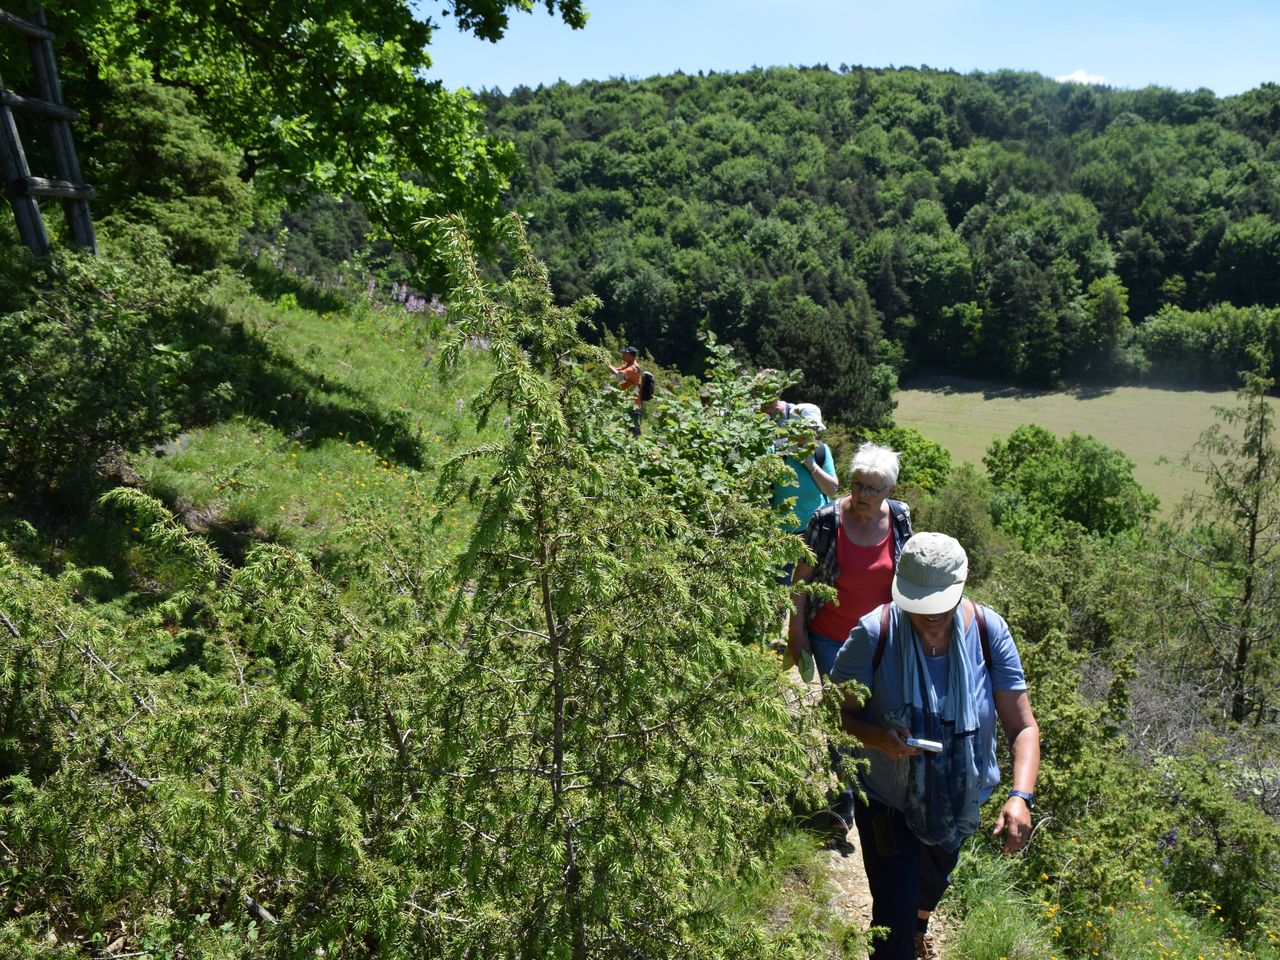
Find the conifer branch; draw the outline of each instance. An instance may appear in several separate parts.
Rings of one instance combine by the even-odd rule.
[[[134,693],[127,682],[120,677],[92,648],[86,640],[78,649],[88,662],[100,668],[112,679],[123,686],[136,706],[150,715],[154,716],[154,709]],[[55,625],[55,630],[63,641],[69,643],[73,643],[60,625]]]

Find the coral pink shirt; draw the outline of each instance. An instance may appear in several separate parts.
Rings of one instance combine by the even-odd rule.
[[[835,584],[837,595],[835,599],[823,605],[810,623],[810,629],[834,640],[843,643],[863,615],[891,600],[891,587],[893,575],[893,531],[891,526],[885,537],[875,546],[861,546],[853,543],[848,537],[842,522],[838,537],[836,561],[839,574]]]

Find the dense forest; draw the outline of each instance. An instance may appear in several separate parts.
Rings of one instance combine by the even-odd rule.
[[[1132,381],[1147,375],[1230,384],[1247,361],[1243,347],[1258,335],[1280,346],[1280,87],[1270,84],[1233,98],[1155,88],[1132,91],[1059,83],[1023,72],[960,75],[928,69],[818,68],[564,84],[483,95],[490,131],[514,142],[523,160],[510,191],[563,299],[594,293],[606,303],[599,318],[669,362],[697,355],[697,336],[708,330],[768,365],[804,369],[807,395],[854,426],[884,422],[893,378],[927,368],[1040,386],[1085,378]]]
[[[406,4],[329,3],[304,22],[287,7],[83,2],[51,9],[101,241],[98,257],[70,248],[52,204],[53,259],[30,257],[0,208],[0,956],[28,960],[509,957],[831,960],[863,955],[864,934],[831,911],[813,817],[824,807],[840,691],[806,699],[772,647],[787,594],[774,575],[803,551],[770,502],[785,473],[763,405],[787,382],[903,454],[900,489],[917,524],[959,537],[971,558],[968,591],[1006,616],[1021,651],[1044,745],[1032,844],[1012,858],[981,832],[968,845],[945,903],[948,960],[1276,960],[1280,955],[1280,449],[1274,415],[1277,88],[1234,97],[1069,87],[1024,74],[793,70],[563,86],[473,101],[422,79],[432,25]],[[1241,375],[1188,460],[1205,480],[1200,493],[1160,514],[1121,450],[1026,423],[990,445],[981,464],[959,464],[916,431],[888,425],[893,380],[925,366],[974,373],[1043,382],[1074,376]],[[600,347],[623,330],[669,365],[636,439]],[[512,2],[447,3],[465,30],[497,38]],[[23,45],[0,31],[6,89],[26,90]],[[829,431],[844,476],[850,435]],[[580,26],[580,4],[545,5]]]

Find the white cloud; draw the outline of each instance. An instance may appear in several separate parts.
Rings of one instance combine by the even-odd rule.
[[[1055,79],[1059,82],[1066,83],[1075,83],[1091,85],[1103,85],[1107,82],[1105,76],[1087,73],[1084,69],[1079,69],[1070,74],[1057,76]]]

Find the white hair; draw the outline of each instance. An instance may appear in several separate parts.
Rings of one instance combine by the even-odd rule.
[[[850,466],[850,474],[860,473],[874,477],[890,488],[896,486],[900,468],[899,454],[890,448],[867,441],[861,444],[852,459]]]

